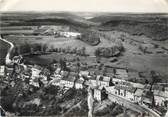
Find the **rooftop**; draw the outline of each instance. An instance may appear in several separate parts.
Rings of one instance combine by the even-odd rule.
[[[113,88],[118,89],[120,89],[125,90],[132,93],[135,93],[136,89],[135,87],[132,87],[120,85],[117,85]]]
[[[77,78],[76,83],[82,84],[84,81],[83,79],[78,79]]]
[[[97,78],[100,82],[101,81],[109,82],[111,78],[107,76],[102,76],[98,75]]]

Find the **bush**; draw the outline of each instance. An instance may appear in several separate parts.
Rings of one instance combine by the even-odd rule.
[[[78,39],[83,41],[89,44],[90,45],[94,46],[99,44],[100,43],[100,39],[99,34],[95,32],[91,32],[90,30],[90,32],[88,31],[84,33],[81,35],[82,36],[78,38]]]
[[[119,55],[121,53],[121,49],[117,46],[114,46],[110,47],[106,47],[108,48],[103,47],[97,48],[94,53],[95,53],[95,56],[100,57],[98,56],[107,57],[111,57]]]

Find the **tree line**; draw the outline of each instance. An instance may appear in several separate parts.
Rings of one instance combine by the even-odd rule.
[[[47,52],[48,47],[47,44],[38,43],[32,44],[27,43],[29,42],[25,42],[24,44],[17,46],[15,46],[14,53],[14,55],[25,54],[33,54],[38,52],[42,52],[43,53]]]
[[[76,48],[78,47],[73,48],[69,46],[68,46],[64,48],[59,47],[61,48],[55,48],[52,46],[49,50],[49,52],[54,52],[63,53],[70,54],[74,54],[82,56],[87,56],[86,52],[86,48],[84,47],[80,48]]]
[[[124,47],[121,41],[117,41],[119,42],[116,42],[114,46],[108,47],[98,47],[95,51],[94,53],[96,57],[111,57],[119,55],[120,53],[124,51]]]

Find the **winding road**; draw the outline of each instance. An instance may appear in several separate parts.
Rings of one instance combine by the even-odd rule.
[[[135,111],[142,114],[145,113],[151,116],[152,117],[159,117],[161,116],[152,110],[143,105],[139,105],[135,104],[132,102],[114,94],[109,93],[111,92],[106,92],[108,93],[108,97],[111,101],[116,102],[121,105],[123,105],[123,106]]]
[[[8,65],[12,65],[12,60],[10,59],[11,53],[14,48],[14,47],[13,43],[10,42],[5,39],[3,39],[0,35],[0,40],[1,40],[9,44],[10,45],[10,49],[9,47],[7,54],[5,58],[5,64]]]
[[[94,102],[91,89],[90,88],[89,86],[88,91],[88,99],[87,100],[89,112],[88,110],[88,117],[92,117],[93,115],[92,116],[93,110],[93,102]]]

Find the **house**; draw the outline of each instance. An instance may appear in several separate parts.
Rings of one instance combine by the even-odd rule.
[[[154,90],[154,101],[156,106],[162,106],[167,107],[168,105],[168,103],[165,102],[168,102],[168,92],[166,91]]]
[[[98,75],[97,78],[98,85],[106,87],[111,85],[109,84],[113,82],[112,81],[110,77],[106,76],[104,76]]]
[[[12,74],[14,70],[14,68],[12,67],[6,67],[6,72],[7,74],[6,75],[8,76]]]
[[[69,77],[63,77],[61,80],[60,85],[70,88],[72,88],[73,87],[75,83],[76,77],[72,75],[67,76]]]
[[[89,83],[87,83],[91,86],[89,87],[97,87],[98,85],[98,83],[96,77],[93,76],[89,78]]]
[[[85,76],[85,77],[89,76],[89,72],[87,71],[80,71],[79,74],[79,76]]]
[[[152,91],[148,90],[144,90],[142,96],[142,103],[148,106],[149,107],[153,107],[155,103],[154,102],[154,93]]]
[[[137,88],[138,89],[144,89],[145,85],[138,83],[129,82],[132,86]]]
[[[0,66],[0,76],[5,76],[5,66]]]
[[[60,86],[61,79],[52,79],[49,83],[49,84],[57,86]]]
[[[114,73],[116,77],[124,79],[123,78],[127,79],[125,78],[128,78],[128,70],[127,69],[117,68],[115,70],[114,68]]]
[[[70,73],[71,72],[65,71],[62,70],[60,73],[60,75],[64,77],[68,77],[68,76]],[[72,75],[72,72],[71,73]]]
[[[38,88],[40,87],[39,83],[38,78],[34,78],[36,79],[30,79],[30,80],[29,84],[35,87],[39,87]]]
[[[116,91],[115,86],[108,86],[110,87],[105,87],[106,91],[110,94],[115,94]]]
[[[28,71],[24,70],[22,73],[22,77],[25,79],[29,79],[31,77],[31,73]]]
[[[61,79],[62,77],[62,76],[58,74],[54,75],[56,74],[50,76],[51,79]]]
[[[61,37],[62,36],[69,38],[70,37],[77,37],[81,35],[80,33],[76,32],[61,32],[59,33]]]
[[[119,84],[123,82],[125,82],[127,81],[122,79],[116,78],[112,78],[112,82],[115,84]]]
[[[55,70],[55,74],[60,74],[61,70],[61,68],[59,67]]]
[[[94,100],[95,98],[97,101],[101,101],[107,98],[108,96],[106,92],[106,90],[103,86],[99,86],[101,87],[94,88],[93,93]]]
[[[37,77],[40,77],[41,69],[43,69],[39,66],[36,65],[31,68],[32,73],[32,77],[33,79]]]
[[[22,59],[24,58],[20,55],[18,56],[14,56],[12,60],[14,63],[20,64]]]
[[[42,74],[46,76],[49,76],[50,74],[50,70],[46,68],[45,67],[42,71]]]
[[[115,95],[121,96],[131,101],[134,101],[134,95],[136,90],[137,89],[131,86],[119,85],[115,85],[114,90],[115,88],[115,93],[114,91]]]
[[[70,31],[70,27],[69,26],[57,25],[58,26],[52,25],[46,25],[44,26],[39,27],[37,30],[35,30],[36,35],[37,34],[44,34],[47,35],[45,34],[50,35],[56,34],[61,31]]]
[[[139,89],[139,87],[135,92],[134,97],[134,101],[141,104],[142,103],[142,99],[143,89]]]
[[[81,76],[81,78],[77,79],[75,83],[75,88],[78,89],[83,89],[84,80]]]

